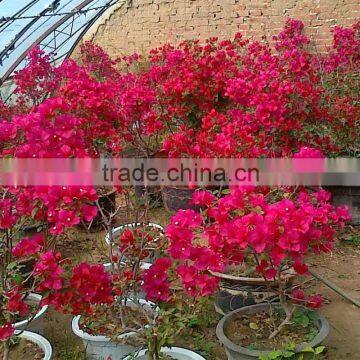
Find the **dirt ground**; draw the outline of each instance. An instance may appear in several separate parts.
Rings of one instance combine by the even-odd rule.
[[[331,332],[325,343],[327,350],[322,358],[328,360],[360,360],[360,309],[334,292],[319,281],[313,279],[307,283],[307,291],[323,294],[326,300],[326,304],[321,310],[331,324]],[[360,227],[356,229],[350,229],[350,233],[356,235],[341,240],[332,254],[324,254],[309,261],[313,270],[335,284],[356,300],[360,301]],[[45,335],[53,345],[54,351],[54,360],[84,360],[84,355],[82,343],[71,331],[71,316],[63,316],[49,310],[47,315]],[[76,231],[63,244],[61,249],[67,256],[81,260],[103,261],[106,250],[104,239],[105,232],[99,232],[88,235],[84,232]],[[212,325],[205,329],[191,329],[181,344],[193,349],[200,353],[208,360],[227,360],[222,347],[218,344],[215,334],[215,329],[218,318],[216,313],[211,321]],[[170,216],[163,210],[157,210],[152,215],[152,220],[165,225]],[[214,314],[214,310],[208,309]]]
[[[329,360],[340,360],[344,359],[353,360],[360,360],[360,309],[339,295],[319,281],[313,281],[310,289],[321,294],[327,299],[327,304],[321,309],[321,313],[327,318],[331,326],[331,332],[324,345],[328,348],[327,353],[325,358]],[[360,227],[353,232],[358,234],[350,239],[345,239],[341,241],[332,254],[325,254],[314,259],[312,269],[320,275],[333,283],[342,289],[350,296],[360,302]]]

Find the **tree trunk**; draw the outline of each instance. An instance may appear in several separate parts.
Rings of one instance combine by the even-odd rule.
[[[3,360],[8,360],[9,358],[10,347],[9,346],[9,340],[8,340],[4,342],[4,347]]]

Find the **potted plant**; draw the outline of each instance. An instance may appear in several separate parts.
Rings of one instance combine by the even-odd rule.
[[[168,259],[158,259],[147,271],[140,267],[140,257],[133,256],[129,258],[123,259],[122,263],[111,262],[111,267],[107,269],[102,265],[92,265],[83,263],[72,268],[70,275],[63,277],[61,289],[52,293],[49,297],[50,301],[58,310],[75,314],[72,323],[73,332],[82,339],[86,348],[87,359],[123,358],[127,355],[136,354],[146,345],[151,346],[151,359],[157,359],[159,347],[175,334],[171,332],[161,333],[166,312],[160,308],[160,301],[169,302],[167,285],[162,283],[163,278],[159,276],[154,287],[154,273],[162,269],[162,276],[167,279],[166,272],[168,268],[162,264],[167,263]],[[172,312],[174,303],[169,303],[168,311]],[[143,299],[142,290],[146,293],[147,300]],[[186,322],[181,319],[177,318],[182,323]],[[169,321],[165,326],[169,329]],[[157,300],[156,304],[151,300]],[[173,323],[170,328],[174,328]]]
[[[306,255],[330,251],[333,247],[336,231],[349,217],[346,209],[342,207],[335,208],[328,203],[328,194],[323,190],[311,194],[305,191],[289,193],[276,192],[276,196],[267,196],[253,188],[234,189],[228,196],[207,203],[207,208],[200,214],[181,211],[172,220],[166,231],[170,243],[169,252],[178,259],[190,257],[194,261],[204,260],[204,253],[208,257],[204,265],[211,261],[212,266],[207,269],[213,272],[215,265],[223,271],[226,264],[241,263],[246,255],[252,255],[256,264],[256,270],[267,284],[268,288],[277,294],[280,303],[268,303],[242,308],[229,313],[219,324],[217,332],[220,340],[226,347],[229,359],[248,359],[267,355],[274,349],[281,351],[285,345],[287,336],[291,333],[296,345],[314,340],[311,345],[317,346],[324,338],[328,330],[327,322],[316,314],[307,312],[292,302],[316,308],[322,304],[322,298],[317,295],[308,297],[299,289],[290,294],[292,301],[288,301],[286,287],[286,272],[290,267],[299,275],[307,274],[307,267],[304,261]],[[307,317],[306,326],[299,325],[294,319]],[[293,348],[294,352],[300,351],[304,346]],[[241,324],[241,331],[235,331]]]
[[[13,248],[11,245],[11,232],[7,228],[5,234],[1,240],[3,244],[1,258],[1,277],[0,298],[1,308],[0,329],[2,345],[2,351],[3,359],[7,360],[14,350],[15,354],[18,350],[12,346],[17,342],[17,336],[25,340],[34,343],[42,349],[43,354],[38,356],[38,352],[35,347],[33,353],[26,353],[30,360],[34,354],[34,359],[38,359],[43,358],[50,359],[51,353],[51,347],[47,340],[40,336],[32,332],[24,331],[29,330],[42,333],[43,329],[43,319],[48,307],[44,302],[45,297],[37,293],[41,292],[41,281],[35,277],[36,269],[36,263],[44,254],[44,239],[43,235],[39,234],[29,238],[24,238],[17,243]],[[35,264],[30,274],[25,275],[21,270],[22,264],[29,257],[34,258]],[[26,279],[31,276],[33,280],[30,284]]]
[[[359,78],[357,70],[359,63],[358,53],[357,49],[359,45],[359,26],[355,24],[347,28],[336,26],[332,29],[333,41],[331,48],[314,62],[317,77],[317,81],[321,80],[320,94],[319,99],[322,105],[318,107],[326,117],[327,121],[321,121],[321,126],[316,126],[313,121],[306,122],[303,127],[296,132],[300,140],[307,146],[313,147],[322,153],[321,157],[334,158],[338,157],[353,158],[359,158],[359,145],[360,129],[358,100]],[[332,201],[334,205],[348,205],[351,217],[348,221],[355,225],[360,224],[360,188],[354,184],[350,187],[341,177],[336,184],[324,187],[332,193]]]
[[[230,124],[230,118],[226,114],[229,105],[226,93],[226,82],[238,72],[237,65],[238,55],[245,43],[239,35],[233,40],[221,42],[216,38],[208,39],[203,45],[196,41],[186,41],[175,47],[168,45],[152,51],[149,58],[150,62],[146,77],[157,80],[153,85],[157,98],[157,119],[161,119],[163,130],[161,141],[161,154],[169,158],[190,158],[227,157],[231,151],[224,143],[226,129]],[[165,207],[171,212],[175,212],[180,209],[194,208],[190,201],[197,186],[201,186],[192,179],[184,179],[184,184],[163,184],[161,191]],[[187,187],[187,182],[195,184]],[[228,141],[236,140],[229,136]]]
[[[214,218],[207,216],[203,216],[202,226],[196,230],[197,235],[199,238],[199,244],[206,242],[211,249],[216,250],[216,244],[212,241],[212,237],[216,238],[220,234],[220,227],[223,234],[226,230],[230,235],[235,236],[241,230],[235,227],[236,221],[238,214],[232,211],[231,199],[238,197],[238,201],[244,203],[244,211],[251,209],[251,202],[262,202],[266,197],[271,201],[279,199],[283,196],[287,197],[291,196],[291,189],[280,189],[272,190],[266,187],[260,188],[255,193],[253,187],[244,187],[240,189],[232,189],[232,195],[229,195],[229,191],[215,195],[208,191],[200,190],[195,193],[191,201],[194,204],[200,209],[203,215],[213,214]],[[229,257],[229,261],[223,264],[223,271],[210,271],[211,274],[233,285],[257,286],[266,285],[267,281],[256,271],[257,263],[252,254],[248,254],[246,251],[239,252],[240,249],[235,245],[233,247],[230,242],[226,247],[222,246],[223,250]],[[283,276],[284,280],[291,282],[295,274],[294,270],[290,268],[284,269]],[[174,224],[173,220],[171,220],[168,237],[172,239],[171,229]],[[205,241],[206,237],[209,236],[209,241]],[[230,260],[233,253],[234,259]],[[271,286],[277,286],[276,282]],[[201,236],[203,232],[206,236]]]
[[[203,357],[193,351],[175,346],[177,342],[188,328],[194,319],[198,319],[199,313],[203,312],[202,303],[202,299],[211,294],[216,287],[217,281],[211,280],[205,272],[201,270],[197,271],[185,261],[179,261],[170,257],[164,257],[158,259],[144,272],[142,286],[148,300],[155,302],[158,306],[158,315],[154,324],[147,329],[142,347],[147,347],[147,348],[129,355],[126,359],[145,359],[154,360],[168,357],[172,359],[187,360],[203,359]],[[192,299],[191,303],[188,300],[190,295]],[[189,274],[191,278],[191,284],[189,284]],[[209,280],[209,284],[205,285],[206,280]]]
[[[223,271],[210,271],[211,274],[221,280],[220,285],[221,293],[218,294],[215,307],[221,313],[230,309],[234,310],[236,307],[259,303],[269,300],[276,297],[276,291],[273,290],[279,286],[276,279],[270,283],[256,270],[257,264],[256,260],[252,254],[244,251],[241,261],[236,260],[232,262],[226,263]],[[259,198],[265,197],[272,201],[279,199],[283,196],[291,196],[292,188],[279,188],[275,190],[267,187],[257,189]],[[291,287],[297,273],[289,266],[283,269],[282,277],[287,289]],[[253,197],[257,197],[253,194],[253,190],[250,186],[247,191],[244,188],[242,201],[250,203]],[[231,212],[227,215],[233,220],[239,215]],[[209,224],[215,225],[216,221],[208,219]],[[224,205],[219,205],[225,209],[227,198],[225,195]],[[236,233],[236,227],[229,231]],[[222,200],[218,203],[222,204]]]
[[[49,259],[42,258],[35,268],[36,275],[43,286],[47,286],[50,277],[51,282],[57,280],[60,285],[56,288],[49,286],[45,302],[54,306],[57,310],[75,315],[72,322],[73,332],[82,339],[85,345],[87,358],[92,359],[112,358],[117,359],[136,353],[146,346],[148,347],[147,358],[158,359],[164,346],[172,346],[174,337],[186,328],[190,315],[194,310],[194,304],[187,301],[190,294],[195,298],[209,295],[212,289],[216,287],[217,281],[210,278],[206,271],[198,271],[199,285],[189,285],[185,272],[193,269],[166,257],[157,259],[148,267],[142,266],[143,253],[135,247],[130,247],[129,252],[123,251],[126,256],[112,256],[107,266],[84,263],[73,266],[68,262],[62,261],[60,257]],[[184,351],[185,357],[181,357],[182,352],[178,349],[165,349],[165,352],[174,352],[182,359],[189,359],[189,355],[193,354],[195,359],[199,358],[197,354]],[[186,291],[185,295],[181,290],[181,281]],[[144,240],[149,239],[147,235]]]
[[[141,286],[143,269],[140,264],[141,258],[138,253],[116,262],[113,256],[106,269],[102,264],[94,265],[83,263],[73,266],[69,261],[62,261],[60,257],[44,258],[35,267],[35,273],[43,287],[42,291],[47,293],[45,303],[53,306],[60,312],[74,314],[72,325],[74,333],[82,339],[85,345],[87,358],[92,359],[115,358],[122,358],[141,347],[141,340],[147,328],[156,320],[157,312],[157,307],[154,303],[144,300],[141,294]],[[51,286],[55,280],[57,286]]]
[[[105,239],[106,244],[110,246],[117,246],[117,251],[115,252],[121,260],[127,257],[129,253],[138,252],[140,253],[141,261],[152,263],[156,257],[160,257],[161,249],[164,249],[164,229],[161,225],[149,222],[147,223],[134,222],[119,226],[112,229],[112,235],[109,233],[106,234]]]
[[[79,223],[82,217],[86,217],[90,219],[93,214],[91,207],[88,203],[88,191],[79,187],[70,188],[64,187],[42,187],[30,186],[28,187],[1,187],[0,214],[0,305],[1,309],[0,326],[4,351],[4,359],[8,359],[13,336],[17,330],[17,335],[28,329],[38,332],[42,332],[43,326],[42,322],[47,308],[46,300],[48,287],[59,287],[58,279],[50,280],[44,284],[37,275],[41,271],[42,263],[57,256],[50,249],[56,241],[57,235],[62,233],[65,229]],[[46,223],[45,230],[30,237],[23,237],[24,228],[31,220]]]
[[[0,357],[5,360],[9,354],[14,358],[18,359],[45,360],[51,360],[52,356],[52,347],[48,340],[39,334],[28,331],[18,331],[11,339],[11,345],[7,349],[8,353],[6,353],[0,343]]]

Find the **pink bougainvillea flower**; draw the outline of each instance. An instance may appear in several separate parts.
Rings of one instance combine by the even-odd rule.
[[[168,301],[170,297],[170,285],[169,278],[167,272],[172,264],[170,258],[161,258],[156,260],[152,266],[149,269],[144,271],[143,280],[143,288],[146,294],[148,300],[153,301]]]
[[[92,221],[97,215],[98,214],[98,210],[96,206],[84,204],[82,207],[82,215],[84,219],[88,222]]]
[[[112,302],[113,298],[112,293],[112,289],[111,278],[109,274],[102,265],[90,265],[86,263],[81,263],[74,268],[72,274],[70,281],[70,285],[73,289],[77,301],[88,302],[92,304],[107,303]]]
[[[33,273],[35,277],[40,278],[40,281],[38,287],[39,291],[56,290],[60,290],[62,287],[62,283],[63,283],[61,275],[63,274],[63,270],[60,264],[61,256],[51,251],[48,251],[40,255],[39,260],[35,265]]]
[[[44,242],[44,238],[43,234],[36,234],[35,236],[29,237],[24,238],[13,248],[12,253],[15,257],[30,256],[35,254],[41,250],[43,246]]]
[[[207,207],[211,205],[215,199],[215,197],[211,192],[207,191],[196,191],[193,196],[192,201],[191,199],[192,204],[197,205],[198,205],[201,207]]]
[[[0,341],[5,341],[12,337],[14,335],[15,329],[11,323],[7,322],[2,326],[0,326]]]
[[[306,300],[306,296],[303,290],[299,289],[296,289],[292,291],[291,296],[296,303],[300,303]]]
[[[295,261],[293,265],[294,270],[299,274],[302,275],[306,274],[308,271],[308,266],[305,264],[298,261]]]
[[[199,226],[201,224],[202,218],[200,214],[191,209],[188,209],[184,210],[179,210],[176,215],[174,215],[171,219],[171,224],[175,225],[182,228],[195,228]]]
[[[59,211],[58,216],[58,222],[64,226],[65,227],[71,227],[80,223],[80,218],[77,216],[76,216],[75,212],[70,210],[65,210],[63,209]]]
[[[13,212],[12,205],[12,203],[10,199],[0,199],[0,228],[4,229],[8,229],[10,228],[14,225],[16,221],[16,217]]]
[[[296,153],[295,153],[293,157],[296,158],[325,158],[325,156],[322,152],[321,150],[309,147],[301,147],[301,149]]]
[[[23,300],[23,295],[20,291],[20,289],[16,287],[9,292],[5,294],[8,299],[6,305],[6,310],[10,312],[15,314],[16,313],[23,317],[27,315],[28,315],[30,308],[28,304]]]
[[[324,300],[324,298],[320,295],[313,295],[308,297],[306,305],[307,306],[314,309],[318,309],[322,307]]]

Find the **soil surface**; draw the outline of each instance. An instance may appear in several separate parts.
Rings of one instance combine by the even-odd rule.
[[[327,299],[326,303],[320,311],[328,320],[331,326],[330,333],[324,344],[327,346],[327,352],[324,358],[328,360],[360,360],[360,309],[347,300],[342,297],[318,280],[311,282],[310,291],[322,294]],[[360,227],[358,226],[352,230],[354,236],[343,239],[331,254],[324,254],[313,259],[308,263],[313,264],[312,269],[320,275],[333,283],[339,287],[347,294],[356,300],[360,302]]]
[[[288,344],[293,343],[297,345],[301,343],[310,341],[318,334],[318,330],[315,324],[315,319],[311,319],[309,315],[314,315],[314,313],[300,310],[297,310],[294,314],[291,325],[285,325],[279,334],[272,339],[268,338],[279,326],[285,318],[285,314],[281,311],[273,308],[273,314],[265,311],[249,315],[239,315],[233,318],[231,322],[224,329],[225,335],[235,344],[254,350],[265,350],[274,349],[281,350]],[[305,318],[305,324],[299,321]]]
[[[143,312],[139,309],[121,306],[117,307],[113,306],[114,307],[103,307],[102,311],[96,312],[96,316],[82,316],[80,319],[80,328],[87,333],[96,336],[106,336],[110,337],[114,334],[120,335],[126,332],[135,331],[142,328],[147,325],[147,320]],[[122,312],[125,328],[121,323],[120,310]]]
[[[22,339],[20,339],[19,343],[11,346],[10,351],[9,360],[42,360],[44,356],[44,353],[42,349],[35,344],[29,341]],[[4,357],[3,356],[3,349],[4,348],[0,347],[0,358]]]

